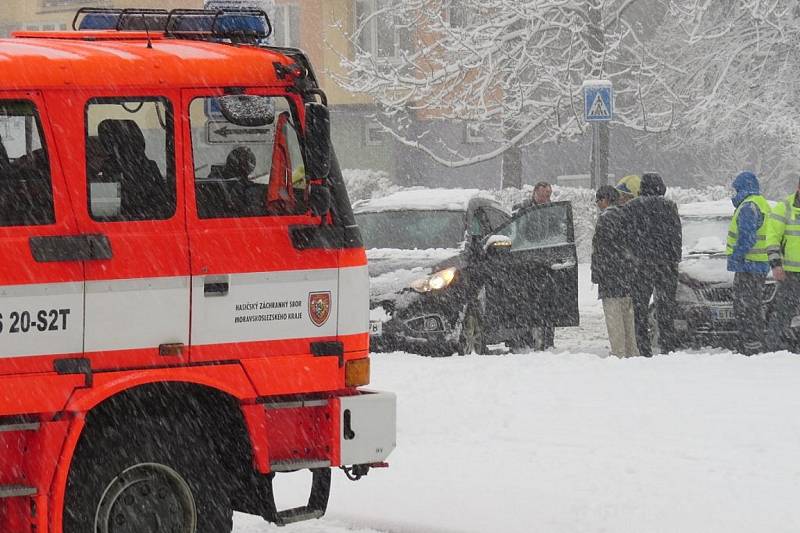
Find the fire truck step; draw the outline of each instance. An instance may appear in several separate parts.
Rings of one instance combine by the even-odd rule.
[[[321,510],[312,510],[305,506],[277,512],[278,525],[284,525],[309,520],[320,519],[325,513]]]
[[[37,431],[40,427],[40,422],[17,422],[15,423],[0,423],[0,433],[5,432],[28,431]]]
[[[0,499],[20,497],[27,497],[36,495],[37,489],[34,487],[19,485],[0,485]]]
[[[330,467],[330,461],[326,460],[300,460],[293,459],[291,460],[280,460],[271,463],[271,470],[274,472],[288,472],[305,469],[325,468]]]

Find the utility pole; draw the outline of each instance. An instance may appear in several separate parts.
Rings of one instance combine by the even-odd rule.
[[[610,82],[601,82],[603,73],[603,61],[605,49],[605,34],[602,15],[602,0],[586,0],[589,19],[587,41],[592,58],[592,69],[591,76],[592,80],[597,80],[598,92],[588,89],[585,81],[584,86],[584,99],[585,119],[592,124],[591,172],[591,186],[595,191],[599,186],[607,184],[608,178],[609,143],[610,139],[608,123],[613,117],[613,94]],[[606,95],[601,91],[607,91]]]

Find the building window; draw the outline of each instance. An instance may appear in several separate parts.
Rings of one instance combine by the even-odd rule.
[[[479,123],[465,123],[465,144],[479,144],[485,142],[485,137],[483,131],[483,125]]]
[[[271,20],[274,32],[273,36],[273,40],[274,45],[284,47],[300,47],[300,6],[296,4],[282,4],[274,6],[274,13]]]
[[[403,27],[393,14],[393,6],[398,0],[356,0],[355,9],[356,20],[357,42],[360,49],[376,58],[397,58],[400,50],[410,50],[410,33],[407,28]]]
[[[446,7],[446,18],[452,28],[464,28],[472,24],[475,18],[474,13],[468,8],[464,4],[463,0],[450,0]]]
[[[379,146],[384,144],[385,139],[385,133],[381,125],[376,122],[367,122],[365,125],[365,146]]]
[[[108,2],[101,0],[91,1],[93,0],[39,0],[39,7],[44,10],[67,9],[75,9],[89,5],[107,5]]]

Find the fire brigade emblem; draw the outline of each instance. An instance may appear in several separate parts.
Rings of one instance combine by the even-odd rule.
[[[331,308],[331,292],[313,292],[309,294],[309,316],[311,320],[316,326],[321,327],[326,322],[329,317]]]

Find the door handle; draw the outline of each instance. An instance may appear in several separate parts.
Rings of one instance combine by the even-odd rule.
[[[224,275],[222,276],[207,276],[204,281],[204,297],[217,297],[226,296],[229,292],[229,276]]]
[[[111,244],[107,236],[103,234],[86,234],[82,235],[40,236],[29,238],[29,246],[36,262],[53,262],[99,260],[111,259],[113,255]]]
[[[576,266],[576,263],[573,261],[567,261],[565,262],[552,264],[550,267],[553,270],[557,271],[567,269]]]

